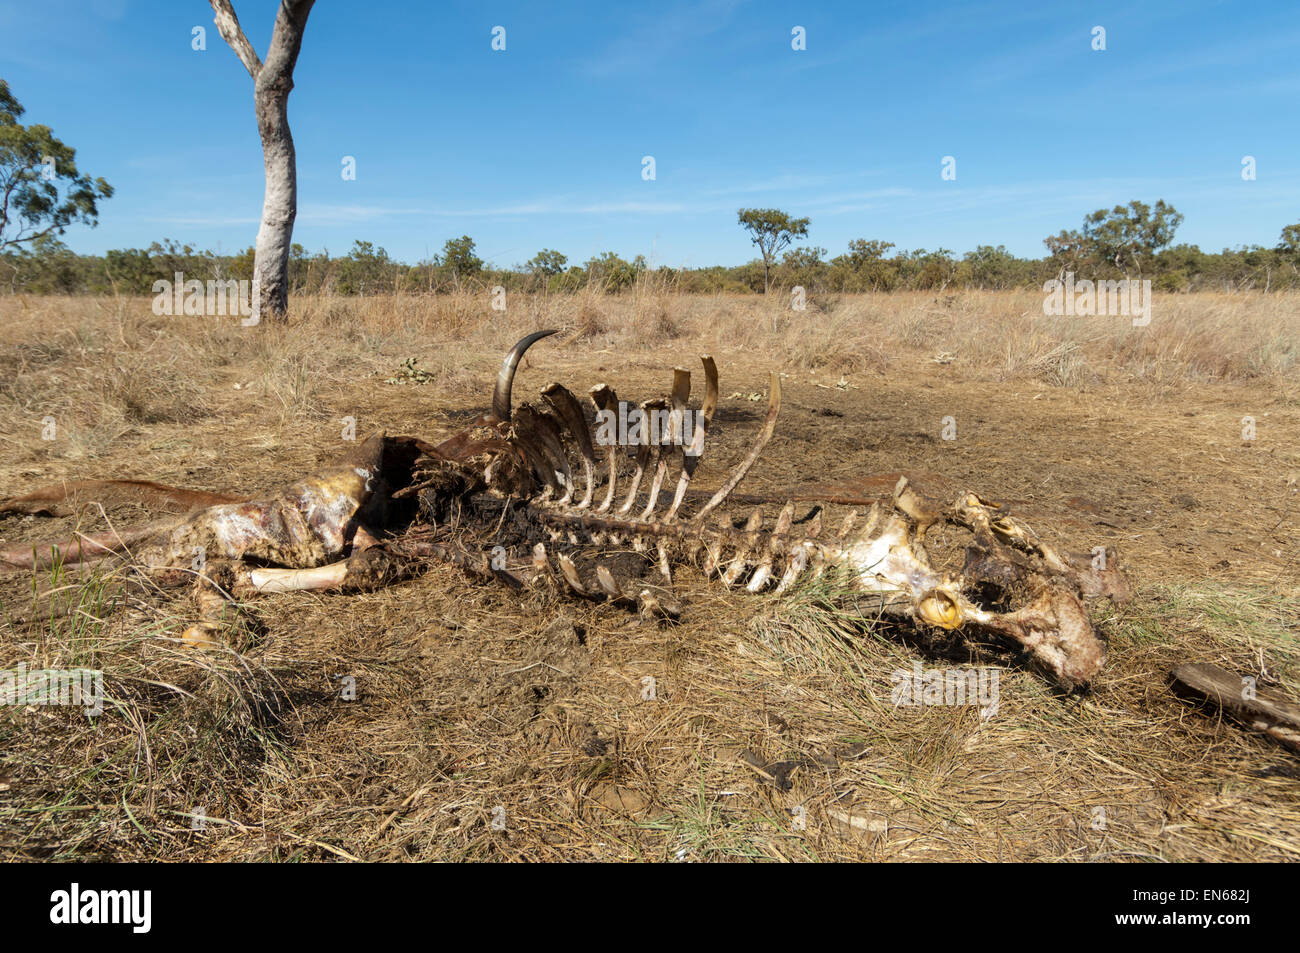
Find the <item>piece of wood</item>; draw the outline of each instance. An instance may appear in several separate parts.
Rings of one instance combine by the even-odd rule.
[[[1174,668],[1171,673],[1176,691],[1209,701],[1253,730],[1260,731],[1295,751],[1300,751],[1300,704],[1276,689],[1255,687],[1252,681],[1210,663],[1189,663]]]

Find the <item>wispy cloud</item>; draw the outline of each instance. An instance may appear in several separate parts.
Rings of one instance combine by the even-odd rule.
[[[219,217],[189,216],[187,217],[145,217],[140,220],[149,223],[186,225],[190,226],[221,226],[259,224],[258,217]]]
[[[630,73],[641,73],[675,56],[681,56],[692,44],[729,27],[734,13],[747,0],[707,0],[693,4],[678,3],[668,8],[659,7],[635,17],[631,27],[596,55],[579,61],[579,71],[595,77],[621,76]]]
[[[680,214],[694,210],[689,203],[672,202],[564,200],[549,199],[494,206],[462,208],[371,205],[335,205],[305,204],[297,220],[309,224],[342,224],[411,216],[455,218],[501,218],[525,216],[654,214]]]
[[[776,175],[766,179],[725,185],[720,187],[704,189],[700,194],[710,196],[806,190],[825,186],[845,179],[849,176],[828,174],[787,173]],[[863,172],[857,175],[866,175],[871,173]]]

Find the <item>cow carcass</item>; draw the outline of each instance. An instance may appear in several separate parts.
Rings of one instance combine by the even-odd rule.
[[[711,357],[702,357],[705,386],[700,407],[691,408],[691,373],[678,367],[668,395],[629,406],[605,383],[591,390],[588,409],[559,382],[544,388],[539,402],[512,409],[512,386],[520,358],[547,330],[523,338],[504,358],[489,412],[443,442],[377,433],[322,470],[268,495],[251,499],[219,497],[181,517],[129,532],[82,537],[59,548],[29,545],[0,552],[0,567],[32,568],[49,559],[124,559],[162,583],[192,582],[205,628],[228,602],[262,593],[370,589],[416,575],[433,562],[451,562],[477,578],[518,588],[553,583],[580,598],[615,601],[656,617],[678,617],[682,611],[672,584],[674,569],[691,562],[726,586],[784,594],[805,580],[831,572],[852,591],[861,614],[926,629],[960,632],[1018,645],[1054,682],[1066,689],[1086,687],[1105,663],[1105,650],[1085,607],[1085,599],[1126,599],[1128,589],[1113,549],[1081,556],[1058,552],[997,503],[970,491],[942,501],[923,496],[903,477],[889,498],[849,514],[835,531],[823,526],[820,509],[798,521],[792,501],[766,526],[760,510],[739,517],[725,506],[773,436],[782,400],[780,378],[772,375],[765,418],[747,453],[710,496],[690,489],[719,400],[717,367]],[[936,527],[960,529],[968,540],[961,568],[937,568],[926,548]],[[652,571],[629,580],[605,554],[642,552]],[[38,512],[59,494],[40,492],[0,503],[0,511]],[[645,426],[635,441],[609,422],[624,419],[630,410]],[[160,499],[185,499],[186,491],[147,484]]]

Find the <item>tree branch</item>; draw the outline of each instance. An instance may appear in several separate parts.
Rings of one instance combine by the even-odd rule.
[[[3,241],[3,234],[5,229],[9,223],[9,208],[11,196],[21,179],[17,173],[15,176],[6,181],[3,196],[3,204],[0,208],[0,241]],[[0,247],[5,247],[8,243],[2,243]],[[21,223],[19,227],[21,234]]]
[[[255,50],[243,32],[229,0],[209,0],[214,13],[214,21],[220,34],[240,59],[252,78],[256,81],[262,68],[262,64]]]
[[[291,77],[299,54],[307,19],[316,0],[281,0],[278,11],[265,65],[269,80],[284,79]]]
[[[51,225],[44,229],[39,231],[30,231],[25,235],[21,230],[12,240],[0,241],[0,250],[10,247],[16,247],[21,244],[33,244],[41,239],[58,231],[58,225]]]

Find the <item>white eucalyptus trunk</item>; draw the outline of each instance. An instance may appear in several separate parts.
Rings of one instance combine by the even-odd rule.
[[[255,112],[264,155],[265,189],[263,209],[255,249],[252,314],[247,324],[258,324],[263,318],[282,319],[288,311],[288,265],[297,200],[295,152],[287,116],[288,97],[293,87],[292,77],[313,0],[281,0],[265,64],[259,58],[240,27],[229,0],[210,0],[219,32],[235,52],[254,81]]]
[[[295,150],[287,119],[287,99],[293,82],[287,77],[283,83],[265,83],[259,76],[255,94],[256,115],[264,154],[265,192],[260,225],[256,240],[254,267],[254,293],[251,322],[258,323],[263,315],[275,319],[284,317],[288,309],[288,263],[297,203]]]

